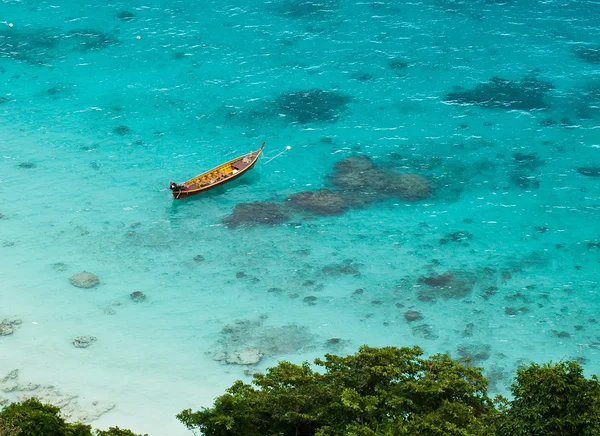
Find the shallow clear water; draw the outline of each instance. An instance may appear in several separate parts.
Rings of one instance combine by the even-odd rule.
[[[116,405],[91,423],[96,426],[118,425],[154,435],[188,434],[173,417],[181,408],[205,406],[236,379],[285,359],[297,362],[330,352],[350,353],[360,345],[421,345],[426,353],[447,352],[456,357],[469,356],[489,374],[494,392],[506,392],[515,369],[521,362],[581,358],[590,374],[599,372],[598,283],[600,263],[600,151],[600,2],[523,1],[324,2],[278,1],[264,3],[247,1],[219,2],[161,1],[108,4],[0,1],[0,319],[23,320],[12,335],[0,337],[0,376],[19,368],[19,381],[50,384],[74,396],[83,409],[96,400]],[[391,196],[328,217],[287,206],[293,193],[336,187],[332,177],[336,162],[355,155],[367,155],[386,178],[400,172],[425,176],[433,188],[431,196],[417,201]],[[266,140],[265,155],[245,177],[206,195],[175,202],[167,188],[170,180],[180,181],[257,147]],[[282,224],[229,227],[222,224],[237,204],[270,201],[289,214]],[[213,360],[215,352],[257,347],[265,354],[257,366],[229,365]],[[68,283],[71,275],[86,270],[98,275],[100,286],[81,290]],[[490,107],[512,91],[525,95],[525,103]],[[97,342],[83,350],[70,342],[79,335],[95,335]],[[135,304],[128,295],[142,290],[147,300]],[[30,391],[0,393],[11,401]],[[292,93],[320,89],[331,93],[309,92],[313,100]],[[419,311],[421,318],[408,322],[406,311]],[[429,286],[437,280],[451,280],[444,286]]]

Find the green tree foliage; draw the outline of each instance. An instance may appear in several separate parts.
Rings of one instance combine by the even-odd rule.
[[[66,423],[64,419],[59,415],[60,409],[55,406],[41,403],[37,398],[32,398],[19,403],[14,403],[4,408],[0,413],[0,420],[6,424],[20,429],[20,436],[91,436],[91,427],[80,423],[72,424]]]
[[[425,360],[420,348],[373,348],[363,345],[356,354],[344,357],[329,355],[315,361],[319,371],[312,370],[309,364],[295,365],[284,361],[264,374],[255,374],[252,385],[238,381],[215,401],[214,407],[195,412],[188,409],[178,414],[178,419],[191,429],[199,429],[207,436],[389,436],[416,435],[476,435],[483,427],[483,418],[494,411],[493,405],[487,394],[487,383],[480,369],[466,367],[444,355],[437,355]]]
[[[95,436],[142,436],[134,433],[130,430],[126,429],[121,429],[118,427],[110,427],[109,429],[104,431],[102,430],[96,430]],[[143,435],[144,436],[148,436],[147,434]]]
[[[540,365],[534,363],[518,370],[516,380],[511,389],[513,396],[513,401],[503,401],[500,407],[503,413],[497,423],[496,435],[501,436],[557,436],[570,435],[585,436],[600,435],[600,383],[595,375],[588,379],[584,377],[581,365],[577,362],[570,361]]]
[[[6,407],[0,411],[0,436],[142,436],[135,434],[129,430],[122,430],[117,427],[111,428],[105,432],[99,430],[92,432],[91,426],[80,423],[67,423],[60,415],[60,409],[53,405],[41,403],[37,398],[31,398],[21,402],[13,403]]]

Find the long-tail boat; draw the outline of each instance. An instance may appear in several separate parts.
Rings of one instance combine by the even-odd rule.
[[[229,161],[199,175],[185,182],[178,184],[174,182],[170,182],[170,188],[175,199],[185,198],[203,192],[237,178],[246,172],[252,169],[261,153],[265,143],[263,142],[258,150],[253,151]]]

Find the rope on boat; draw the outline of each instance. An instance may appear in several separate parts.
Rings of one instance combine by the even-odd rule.
[[[289,146],[286,146],[285,150],[284,150],[268,160],[263,164],[267,164],[276,158],[282,155],[287,151],[291,149],[291,146],[287,145]]]

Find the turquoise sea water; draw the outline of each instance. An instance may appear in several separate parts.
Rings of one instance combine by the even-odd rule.
[[[22,321],[11,335],[0,336],[0,378],[18,368],[19,387],[0,394],[10,401],[36,393],[73,408],[72,416],[102,427],[115,424],[152,435],[189,435],[173,416],[181,409],[207,405],[235,380],[285,359],[298,362],[330,352],[351,353],[360,345],[420,345],[427,354],[446,352],[484,367],[493,392],[505,393],[516,368],[523,362],[579,358],[589,373],[599,373],[600,167],[600,1],[479,1],[432,0],[416,2],[276,1],[90,3],[1,0],[0,11],[0,320]],[[327,215],[291,206],[290,195],[329,188],[340,206],[335,164],[351,156],[367,156],[375,167],[374,179],[387,180],[409,172],[426,178],[432,195],[417,200],[380,191],[360,208],[365,191],[378,191],[376,180],[343,195],[344,204]],[[168,189],[170,179],[179,182],[257,147],[266,140],[264,156],[244,178],[205,195],[175,202]],[[283,213],[279,220],[225,225],[237,204],[268,202]],[[227,364],[214,359],[249,348],[260,350],[264,355],[257,365]],[[79,289],[68,283],[70,275],[89,270],[101,279],[96,289]],[[71,341],[82,334],[98,338],[88,349],[75,348]],[[129,294],[141,290],[147,300],[135,303]]]

